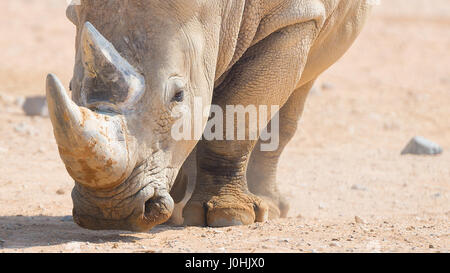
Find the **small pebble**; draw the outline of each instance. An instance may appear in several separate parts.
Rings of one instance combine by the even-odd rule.
[[[432,195],[433,198],[437,198],[441,197],[441,193],[436,193]]]
[[[359,224],[366,224],[365,220],[364,220],[358,216],[355,216],[355,222]]]
[[[335,88],[333,84],[326,82],[324,82],[321,87],[322,87],[323,90],[331,90]]]
[[[355,184],[353,185],[352,185],[351,189],[354,190],[363,191],[367,191],[367,188],[361,185]]]

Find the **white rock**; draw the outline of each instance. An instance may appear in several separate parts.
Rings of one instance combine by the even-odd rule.
[[[420,136],[416,136],[411,140],[403,150],[401,153],[403,155],[407,154],[422,155],[437,155],[442,153],[443,149],[437,144],[425,138]]]

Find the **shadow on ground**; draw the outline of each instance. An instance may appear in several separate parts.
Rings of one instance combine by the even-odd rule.
[[[130,243],[139,241],[141,238],[134,236],[138,233],[123,231],[94,231],[83,229],[76,225],[73,221],[71,216],[46,216],[40,215],[38,216],[0,216],[0,249],[10,249],[60,245],[71,242],[100,243]],[[174,227],[163,225],[152,230],[147,234],[156,234],[163,231],[174,229],[179,229],[179,227]]]

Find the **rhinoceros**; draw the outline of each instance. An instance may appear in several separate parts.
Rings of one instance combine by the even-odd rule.
[[[176,206],[176,222],[192,225],[218,227],[250,224],[288,215],[289,204],[280,193],[276,181],[277,166],[281,153],[294,134],[307,96],[317,77],[340,58],[349,48],[360,32],[368,16],[373,1],[359,0],[125,0],[82,0],[68,7],[67,16],[77,29],[74,75],[70,83],[71,96],[54,74],[49,74],[46,82],[48,107],[60,156],[75,184],[72,194],[74,220],[79,226],[90,229],[146,231],[169,220]],[[206,139],[198,134],[190,139],[174,139],[171,132],[175,123],[185,120],[194,107],[194,100],[200,100],[207,112],[214,104],[225,109],[229,105],[279,106],[279,111],[262,118],[264,126],[257,127],[257,139]],[[272,126],[271,118],[276,116],[279,130],[277,149],[261,150],[264,141],[259,134]],[[203,130],[208,124],[210,116],[202,115],[191,123]],[[187,190],[193,182],[196,186],[187,196]]]

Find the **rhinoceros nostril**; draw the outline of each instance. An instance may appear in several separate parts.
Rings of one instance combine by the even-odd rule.
[[[154,213],[154,212],[153,208],[157,207],[157,202],[154,201],[156,201],[153,197],[145,202],[144,209],[144,215],[149,221],[152,217]]]
[[[173,209],[173,200],[169,196],[162,194],[164,195],[156,195],[146,201],[144,205],[144,216],[147,222],[155,222],[159,224],[167,221],[170,217],[172,213]]]
[[[145,202],[145,206],[144,215],[147,221],[154,222],[159,221],[159,220],[166,209],[161,201],[161,197],[153,197]]]

